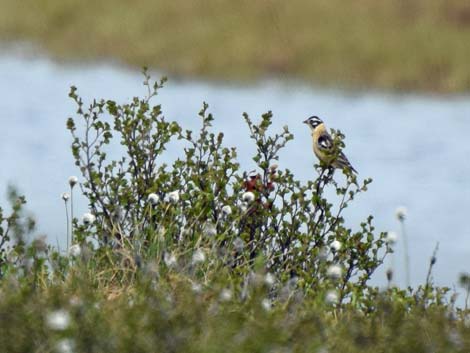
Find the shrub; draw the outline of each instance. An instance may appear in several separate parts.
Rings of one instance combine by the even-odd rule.
[[[342,182],[336,182],[327,166],[315,166],[319,173],[318,179],[303,183],[296,179],[290,170],[278,166],[278,153],[293,137],[286,125],[280,133],[269,133],[273,115],[268,111],[257,124],[245,113],[244,118],[256,150],[253,158],[258,169],[247,174],[237,160],[236,149],[224,146],[223,134],[212,131],[211,123],[214,119],[205,102],[199,114],[201,129],[196,133],[186,130],[174,121],[167,121],[163,116],[161,106],[151,104],[166,81],[153,82],[146,71],[144,72],[148,94],[143,98],[134,97],[129,103],[122,104],[109,100],[94,101],[86,107],[73,86],[69,95],[77,105],[77,117],[68,119],[67,126],[73,137],[72,153],[83,177],[82,190],[96,219],[92,226],[84,225],[77,227],[75,237],[81,243],[89,236],[96,238],[100,245],[132,249],[135,258],[155,261],[160,264],[168,254],[186,255],[180,259],[191,268],[191,254],[197,250],[211,255],[210,266],[212,270],[226,268],[233,275],[246,275],[258,267],[275,275],[282,283],[293,281],[306,293],[312,292],[325,294],[324,290],[338,290],[338,301],[358,303],[365,294],[366,283],[390,250],[384,241],[385,233],[376,233],[370,215],[356,232],[344,225],[343,212],[359,193],[366,191],[371,178],[359,183],[356,177],[344,169]],[[159,161],[169,142],[176,139],[184,144],[183,152],[170,166]],[[115,160],[108,157],[107,148],[118,141],[123,148],[123,155]],[[326,199],[325,192],[328,188],[335,190],[338,198],[332,202]],[[335,130],[335,142],[343,146],[343,135]],[[332,277],[328,269],[336,265],[336,274]]]

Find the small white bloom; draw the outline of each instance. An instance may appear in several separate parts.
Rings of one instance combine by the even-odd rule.
[[[213,237],[217,235],[217,231],[216,227],[213,223],[209,222],[208,222],[204,224],[203,231],[204,234],[209,237]]]
[[[226,302],[231,300],[233,295],[232,296],[232,291],[229,289],[223,289],[220,294],[220,300]]]
[[[330,266],[329,266],[327,270],[327,276],[332,279],[336,280],[340,278],[342,275],[342,270],[341,266],[334,264]]]
[[[222,210],[223,214],[228,215],[230,215],[232,212],[232,210],[230,206],[228,205],[226,205],[222,207]]]
[[[254,201],[255,197],[254,193],[250,191],[246,192],[242,195],[242,200],[245,202],[250,203]]]
[[[407,216],[407,208],[403,206],[399,206],[401,207],[397,207],[395,213],[396,216],[399,221],[404,221]]]
[[[234,248],[239,252],[241,252],[243,250],[245,243],[240,237],[236,237],[238,238],[234,239],[233,244]]]
[[[65,192],[61,194],[61,198],[65,201],[68,201],[70,197],[70,194],[66,192]]]
[[[66,329],[69,327],[70,321],[70,317],[69,313],[65,310],[58,310],[51,312],[47,315],[46,319],[46,323],[49,328],[53,330],[61,331]]]
[[[81,246],[78,244],[72,244],[68,250],[68,254],[72,257],[76,257],[80,256],[81,252]]]
[[[193,254],[192,259],[192,263],[194,264],[201,263],[205,261],[206,257],[204,253],[201,249],[197,249]]]
[[[89,225],[93,223],[96,219],[96,217],[91,213],[85,213],[82,217],[82,221],[84,225]]]
[[[170,267],[174,267],[177,263],[177,259],[175,255],[174,254],[166,253],[164,255],[164,261],[166,265],[166,266]]]
[[[397,242],[398,238],[398,234],[392,231],[388,232],[385,238],[386,243],[390,245],[394,245]]]
[[[272,301],[266,298],[261,301],[261,306],[262,306],[264,310],[269,311],[270,311],[272,307]]]
[[[334,240],[330,245],[331,250],[336,252],[340,250],[342,245],[338,240]]]
[[[73,341],[70,339],[62,339],[56,343],[56,351],[59,353],[73,353],[74,351],[73,347],[74,347]]]
[[[265,284],[270,287],[274,285],[275,281],[276,280],[274,275],[273,275],[269,272],[265,275],[264,280]]]
[[[154,206],[155,205],[158,203],[159,199],[158,195],[154,193],[150,193],[148,196],[148,200],[150,204]]]
[[[176,203],[178,202],[180,198],[179,192],[180,191],[176,190],[171,192],[168,194],[169,201],[172,203]]]
[[[325,300],[327,304],[332,305],[337,304],[339,299],[337,292],[335,290],[331,290],[326,293]]]
[[[78,180],[79,179],[75,176],[71,176],[68,178],[68,182],[71,188],[72,188],[77,184]]]
[[[247,204],[246,202],[242,202],[239,204],[239,208],[242,213],[245,213],[248,209]]]

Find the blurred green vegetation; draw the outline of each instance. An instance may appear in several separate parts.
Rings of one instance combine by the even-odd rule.
[[[265,77],[298,78],[312,83],[333,86],[445,92],[469,91],[470,87],[470,3],[460,0],[367,0],[345,1],[340,0],[242,1],[219,0],[215,1],[109,0],[96,1],[84,0],[0,0],[0,40],[29,40],[60,58],[79,60],[88,59],[115,59],[131,65],[154,67],[173,74],[216,79],[249,80]]]
[[[455,307],[456,295],[449,296],[449,289],[434,286],[431,273],[436,260],[435,253],[429,263],[429,274],[424,285],[403,290],[392,285],[393,267],[387,271],[388,287],[380,289],[369,284],[371,276],[393,249],[395,240],[375,230],[371,215],[354,230],[345,226],[344,209],[366,190],[370,180],[359,183],[347,168],[342,177],[332,174],[327,165],[317,165],[318,179],[303,184],[289,171],[276,164],[278,153],[293,137],[286,125],[280,133],[273,133],[271,126],[272,113],[265,113],[257,123],[244,115],[255,151],[256,172],[247,174],[237,159],[236,149],[224,147],[223,134],[214,131],[207,103],[200,111],[201,129],[193,132],[163,117],[162,106],[153,103],[166,80],[154,81],[144,72],[148,95],[122,103],[95,99],[89,105],[82,100],[76,87],[71,88],[69,96],[78,105],[75,114],[67,120],[67,128],[73,136],[72,155],[82,176],[69,178],[69,192],[61,195],[66,212],[67,252],[47,244],[44,236],[37,236],[34,222],[25,208],[27,199],[13,189],[8,191],[9,206],[0,210],[0,346],[3,352],[77,352],[244,352],[385,353],[426,352],[465,353],[470,351],[469,274],[461,275],[460,284],[467,292],[465,309]],[[173,138],[185,144],[180,156],[171,164],[161,164],[160,158]],[[81,191],[88,201],[89,211],[80,218],[73,215],[73,194]],[[120,142],[124,147],[122,156],[114,161],[105,152],[111,142]],[[336,130],[333,141],[344,147],[343,135]],[[334,189],[337,197],[325,198],[325,189]],[[405,223],[403,211],[398,218]]]

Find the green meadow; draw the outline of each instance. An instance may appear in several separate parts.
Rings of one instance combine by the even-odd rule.
[[[169,74],[217,80],[251,81],[267,77],[286,79],[293,78],[317,85],[394,90],[444,92],[461,92],[470,90],[470,44],[470,8],[467,2],[459,0],[399,0],[319,1],[299,0],[239,1],[219,0],[215,1],[107,0],[97,1],[77,0],[0,0],[0,41],[22,41],[30,43],[59,59],[76,61],[112,60],[139,68],[145,65]]]

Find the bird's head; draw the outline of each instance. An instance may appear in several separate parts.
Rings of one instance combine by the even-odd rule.
[[[306,120],[302,122],[306,124],[313,130],[320,125],[324,123],[323,122],[318,116],[312,116]]]

